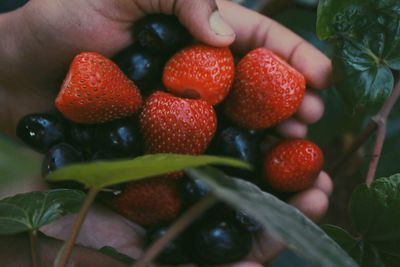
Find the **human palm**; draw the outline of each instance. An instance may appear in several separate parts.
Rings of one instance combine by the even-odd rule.
[[[304,137],[307,132],[307,125],[316,121],[323,115],[323,103],[313,90],[327,87],[330,81],[331,65],[329,60],[317,50],[293,33],[270,19],[232,3],[218,0],[218,8],[214,0],[191,1],[187,0],[85,0],[56,1],[52,0],[31,0],[26,6],[14,12],[0,16],[0,31],[5,38],[0,43],[4,49],[0,51],[0,114],[0,126],[3,131],[13,135],[16,123],[21,116],[29,113],[50,110],[53,106],[53,100],[65,74],[69,63],[76,54],[82,51],[96,51],[108,56],[112,56],[133,42],[131,29],[137,20],[149,13],[164,13],[176,15],[197,40],[215,46],[231,46],[236,53],[242,54],[256,47],[264,46],[274,51],[305,75],[310,88],[297,114],[276,128],[284,137]],[[98,248],[107,245],[112,246],[125,253],[137,258],[142,252],[143,229],[102,207],[96,206],[91,212],[81,232],[79,242],[85,246]],[[314,186],[292,198],[289,202],[316,221],[325,213],[328,203],[328,197],[332,189],[330,180],[326,173],[321,172]],[[255,238],[254,248],[248,260],[255,266],[271,258],[281,249],[281,244],[264,233]],[[42,229],[46,234],[62,239],[67,237],[74,216],[69,216],[58,222]],[[101,258],[93,257],[93,262],[86,266],[99,266]]]

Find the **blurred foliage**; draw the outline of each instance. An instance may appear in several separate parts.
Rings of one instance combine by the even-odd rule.
[[[400,218],[399,210],[400,206],[400,175],[396,174],[386,178],[380,178],[373,182],[369,188],[366,184],[359,185],[353,193],[351,199],[349,206],[349,212],[353,229],[355,233],[354,236],[340,227],[333,226],[329,225],[324,227],[325,231],[363,267],[395,267],[399,266],[400,254],[400,232],[399,228]]]
[[[317,6],[319,2],[319,0],[295,0],[296,3],[303,6],[310,7],[317,7]]]
[[[0,185],[23,178],[31,177],[39,174],[40,164],[40,160],[39,156],[35,153],[10,140],[5,137],[0,136]]]

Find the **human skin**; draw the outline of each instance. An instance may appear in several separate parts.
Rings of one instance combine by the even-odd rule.
[[[235,53],[242,54],[256,47],[266,47],[278,54],[305,75],[309,89],[299,110],[292,118],[276,127],[283,137],[304,137],[307,133],[307,125],[316,122],[323,114],[323,104],[316,91],[328,87],[331,77],[331,62],[320,52],[295,34],[269,18],[226,1],[200,0],[121,0],[117,1],[105,0],[30,0],[27,5],[17,11],[0,15],[0,31],[2,37],[0,41],[0,130],[12,137],[19,118],[27,113],[46,111],[53,108],[53,101],[71,60],[80,51],[96,51],[110,57],[133,42],[131,28],[137,20],[149,13],[163,13],[176,15],[197,40],[215,46],[230,46]],[[84,227],[79,241],[86,246],[95,248],[108,244],[111,235],[121,237],[112,245],[129,255],[138,257],[142,250],[140,243],[142,232],[138,227],[100,206],[90,212],[89,219],[100,229],[94,234]],[[332,186],[331,179],[322,171],[313,187],[293,197],[289,202],[314,220],[318,220],[326,211]],[[247,261],[230,266],[257,266],[273,257],[282,247],[281,243],[264,233],[254,238],[254,248]],[[42,229],[48,234],[61,239],[66,238],[73,216],[69,216],[57,223]],[[86,259],[85,266],[98,266],[100,258],[92,257]],[[43,238],[44,243],[58,241]],[[13,253],[13,247],[6,247],[8,253]],[[53,245],[46,248],[54,251]],[[0,259],[6,255],[0,252]],[[103,227],[105,221],[109,227]],[[28,249],[25,254],[29,255]]]

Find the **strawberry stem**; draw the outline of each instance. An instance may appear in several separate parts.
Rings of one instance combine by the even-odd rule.
[[[194,205],[187,211],[169,228],[165,234],[154,243],[146,250],[142,256],[132,267],[144,267],[148,266],[151,262],[162,250],[168,243],[176,238],[179,234],[205,211],[217,202],[217,198],[213,195],[209,195],[198,202]]]
[[[397,102],[400,96],[400,74],[389,98],[385,102],[378,113],[372,117],[369,123],[362,133],[356,138],[356,140],[347,151],[334,167],[331,173],[334,177],[338,172],[344,163],[348,161],[352,156],[371,136],[376,130],[377,132],[373,153],[369,166],[368,173],[366,178],[366,182],[368,186],[372,183],[375,176],[384,143],[388,116]]]
[[[70,257],[78,235],[80,231],[82,225],[91,206],[94,201],[96,196],[99,191],[99,188],[95,187],[90,188],[86,197],[71,231],[71,233],[68,239],[64,245],[60,250],[58,254],[59,254],[58,261],[55,265],[57,267],[65,267],[67,264]]]
[[[37,230],[38,229],[34,229],[30,231],[29,232],[30,243],[31,251],[31,261],[32,267],[39,267],[40,265],[39,266],[40,259],[38,249]]]

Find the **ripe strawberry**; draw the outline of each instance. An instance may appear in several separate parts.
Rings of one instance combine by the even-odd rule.
[[[266,181],[272,188],[282,192],[297,192],[309,188],[314,182],[322,168],[323,162],[323,154],[319,147],[310,141],[303,139],[288,139],[279,143],[270,150],[266,155],[264,159],[263,170]]]
[[[234,62],[232,54],[228,47],[222,48],[216,48],[201,44],[196,44],[182,50],[173,56],[167,63],[164,69],[163,78],[163,82],[170,92],[176,95],[189,98],[200,98],[206,101],[211,105],[215,105],[222,101],[228,93],[233,81],[234,73]]]
[[[57,109],[67,118],[75,122],[91,124],[104,122],[127,116],[136,112],[142,103],[141,95],[136,85],[125,76],[115,63],[100,54],[93,52],[84,52],[77,55],[74,59],[55,102]]]
[[[208,104],[203,100],[187,99],[183,99],[164,92],[159,91],[152,94],[145,103],[140,118],[140,127],[144,141],[145,153],[176,153],[196,155],[204,152],[209,144],[216,130],[216,115],[212,106]]]
[[[126,186],[121,194],[111,201],[112,208],[122,215],[134,222],[144,226],[151,226],[170,221],[174,219],[178,214],[182,206],[181,199],[179,195],[179,186],[177,180],[170,179],[163,177],[158,177],[130,183]]]
[[[264,48],[258,48],[248,53],[239,63],[236,69],[235,79],[230,93],[226,100],[224,108],[228,117],[240,126],[251,129],[261,129],[270,127],[288,118],[296,112],[300,105],[304,96],[306,83],[304,76],[297,71],[272,52]]]

